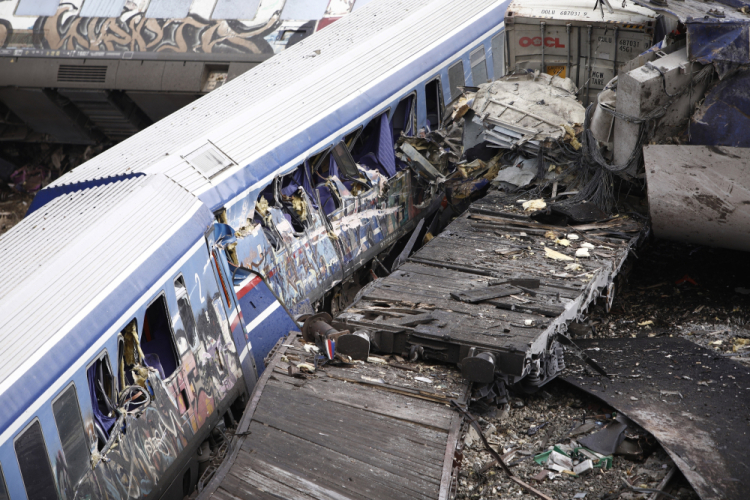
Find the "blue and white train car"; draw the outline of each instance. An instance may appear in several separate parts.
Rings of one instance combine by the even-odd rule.
[[[394,138],[439,127],[460,86],[479,84],[502,73],[504,0],[377,0],[64,176],[37,196],[30,215],[0,240],[0,500],[96,498],[182,498],[198,481],[197,456],[210,432],[231,405],[249,394],[273,344],[297,326],[291,316],[314,306],[439,206],[443,199],[442,178],[424,178],[394,155]]]
[[[328,292],[351,277],[362,265],[416,226],[419,219],[434,212],[444,196],[435,182],[414,174],[396,157],[393,145],[401,134],[412,135],[440,127],[450,103],[461,94],[459,87],[478,85],[503,74],[504,56],[503,16],[508,2],[493,0],[474,0],[459,3],[442,0],[397,1],[381,0],[371,3],[215,91],[93,159],[53,183],[37,197],[32,210],[65,192],[141,174],[162,173],[192,192],[239,235],[236,247],[232,247],[230,263],[260,272],[292,313],[307,311]]]

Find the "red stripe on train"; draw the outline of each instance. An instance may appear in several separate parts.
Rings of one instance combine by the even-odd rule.
[[[237,297],[240,299],[244,297],[248,293],[256,287],[262,280],[262,278],[258,276],[254,277],[249,283],[241,288],[237,293]]]

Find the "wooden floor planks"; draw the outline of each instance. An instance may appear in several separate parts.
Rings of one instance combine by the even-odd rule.
[[[428,500],[444,498],[450,482],[452,459],[456,444],[460,415],[444,403],[435,402],[388,390],[389,383],[383,387],[346,382],[342,378],[357,378],[369,374],[373,379],[383,376],[384,370],[399,370],[393,366],[365,363],[355,369],[327,367],[304,379],[292,378],[287,371],[289,357],[303,359],[306,353],[297,338],[278,354],[269,366],[254,393],[255,404],[243,418],[239,430],[246,434],[233,441],[234,450],[198,498],[204,499],[235,500],[280,498],[305,499],[409,499]],[[455,387],[443,387],[443,391],[431,389],[432,393],[446,400],[455,396]],[[402,390],[415,390],[407,381]],[[389,381],[402,380],[391,375]]]

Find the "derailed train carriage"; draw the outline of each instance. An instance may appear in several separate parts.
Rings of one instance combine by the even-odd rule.
[[[181,498],[195,487],[215,426],[233,421],[232,407],[241,408],[264,366],[263,359],[282,336],[297,327],[294,316],[320,308],[370,262],[442,205],[446,172],[426,172],[395,156],[394,139],[438,129],[460,85],[475,85],[502,75],[504,1],[391,0],[373,3],[84,164],[39,193],[27,218],[0,239],[0,343],[0,498]]]

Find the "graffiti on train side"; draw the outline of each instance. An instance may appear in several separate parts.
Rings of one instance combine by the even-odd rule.
[[[194,13],[183,19],[163,19],[147,18],[143,12],[126,10],[120,17],[102,18],[88,18],[78,17],[78,7],[71,3],[62,3],[54,16],[40,17],[36,20],[33,30],[33,44],[36,49],[71,51],[149,52],[202,53],[235,53],[272,54],[273,50],[264,37],[275,31],[280,25],[278,12],[262,25],[251,25],[239,20],[207,20]],[[0,22],[0,47],[5,47],[11,39],[12,30],[9,24]]]
[[[337,195],[338,208],[327,216],[328,226],[316,209],[308,209],[309,221],[302,231],[295,231],[288,219],[289,212],[280,207],[268,208],[265,216],[245,230],[239,239],[236,251],[242,266],[254,270],[264,277],[269,286],[291,311],[298,311],[301,303],[318,300],[335,282],[342,279],[343,272],[351,270],[370,259],[401,234],[407,224],[419,215],[422,210],[415,203],[415,194],[412,189],[412,179],[408,171],[402,171],[390,179],[372,179],[371,188],[354,194],[338,178],[332,177],[331,184]],[[309,199],[303,192],[302,196],[309,207]],[[253,220],[253,212],[247,216]]]

